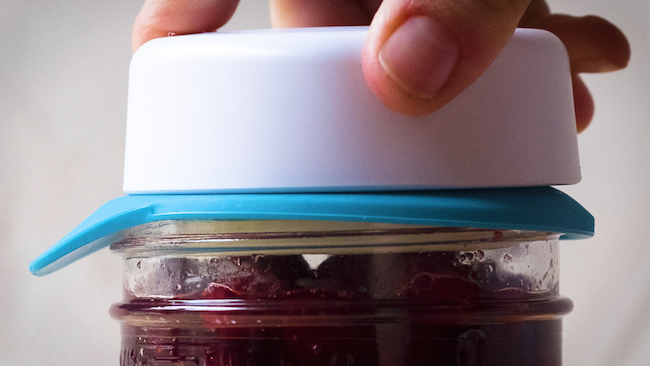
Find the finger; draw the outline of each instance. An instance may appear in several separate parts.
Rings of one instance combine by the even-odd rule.
[[[595,109],[593,99],[586,85],[579,76],[573,76],[573,90],[575,114],[577,131],[580,132],[584,131],[588,126],[593,118]]]
[[[273,27],[285,28],[290,27],[338,26],[341,25],[368,25],[382,0],[347,0],[343,1],[323,0],[270,0],[270,7],[271,20]]]
[[[588,89],[578,74],[584,72],[602,72],[618,70],[626,66],[630,57],[630,46],[624,34],[615,26],[604,19],[593,16],[579,17],[557,14],[550,14],[548,8],[539,7],[537,11],[528,10],[521,22],[521,26],[545,29],[552,32],[562,40],[566,47],[569,55],[573,77],[573,91],[577,129],[579,133],[587,128],[593,117],[595,109],[593,99]]]
[[[493,61],[512,35],[530,0],[415,0],[409,1],[385,0],[379,9],[371,25],[363,57],[364,74],[373,92],[389,107],[398,112],[410,115],[424,115],[439,109],[470,85]]]
[[[148,40],[173,34],[177,35],[213,31],[224,25],[232,16],[238,4],[239,0],[146,0],[134,23],[132,38],[132,48],[134,52]]]
[[[624,34],[615,26],[602,18],[594,16],[576,17],[558,14],[551,14],[526,21],[525,26],[531,26],[551,31],[563,41],[569,53],[573,73],[588,72],[604,72],[622,69],[627,65],[630,57],[630,46]]]
[[[528,6],[524,14],[520,20],[520,26],[525,26],[521,24],[534,19],[539,19],[550,14],[550,9],[548,5],[545,0],[532,0]]]

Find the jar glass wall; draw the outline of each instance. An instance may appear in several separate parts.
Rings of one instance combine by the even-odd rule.
[[[558,234],[531,231],[497,230],[347,222],[267,220],[239,221],[177,221],[156,222],[127,229],[123,239],[110,247],[124,257],[124,301],[113,306],[110,314],[122,322],[123,339],[121,365],[265,365],[409,365],[561,365],[561,318],[573,308],[570,300],[559,296]]]

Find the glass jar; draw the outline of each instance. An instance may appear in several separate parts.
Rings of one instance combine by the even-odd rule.
[[[559,365],[561,361],[561,317],[571,310],[571,302],[558,294],[558,240],[593,236],[594,218],[578,203],[550,186],[578,183],[580,176],[570,69],[561,41],[546,32],[520,28],[481,78],[434,115],[408,117],[386,109],[366,85],[360,57],[367,35],[367,27],[334,28],[241,32],[160,38],[140,48],[130,67],[124,185],[127,195],[107,202],[30,265],[32,273],[44,276],[109,245],[124,258],[124,300],[110,311],[123,325],[122,365],[208,366],[433,365]]]
[[[121,365],[235,366],[240,365],[380,365],[403,366],[432,365],[538,365],[542,366],[561,365],[561,320],[572,308],[572,301],[559,295],[558,234],[549,232],[481,229],[392,224],[287,220],[167,220],[140,225],[126,230],[122,239],[110,247],[124,258],[124,301],[111,307],[111,315],[122,323]]]

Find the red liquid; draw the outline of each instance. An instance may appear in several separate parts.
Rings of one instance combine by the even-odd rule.
[[[232,366],[243,365],[275,366],[360,365],[413,366],[423,365],[460,366],[561,365],[561,317],[573,308],[570,299],[556,297],[556,289],[549,294],[533,294],[508,287],[506,282],[518,279],[488,276],[490,263],[483,263],[487,270],[470,270],[449,260],[450,252],[332,256],[313,270],[298,256],[282,256],[219,258],[210,263],[217,268],[228,261],[237,263],[238,272],[214,271],[209,286],[175,299],[156,300],[131,298],[129,302],[115,305],[110,313],[123,322],[123,347],[120,365]],[[183,264],[183,268],[191,268],[191,261]]]

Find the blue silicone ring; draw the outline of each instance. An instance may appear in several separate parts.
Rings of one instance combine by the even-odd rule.
[[[525,230],[561,233],[564,240],[591,237],[594,231],[594,220],[591,214],[569,196],[551,187],[531,188],[489,189],[351,193],[296,193],[192,195],[134,195],[121,197],[106,203],[60,241],[31,263],[30,271],[36,275],[44,275],[57,270],[74,261],[111,244],[111,237],[124,229],[151,222],[163,220],[232,220],[255,219],[314,220],[368,222],[458,227]]]

